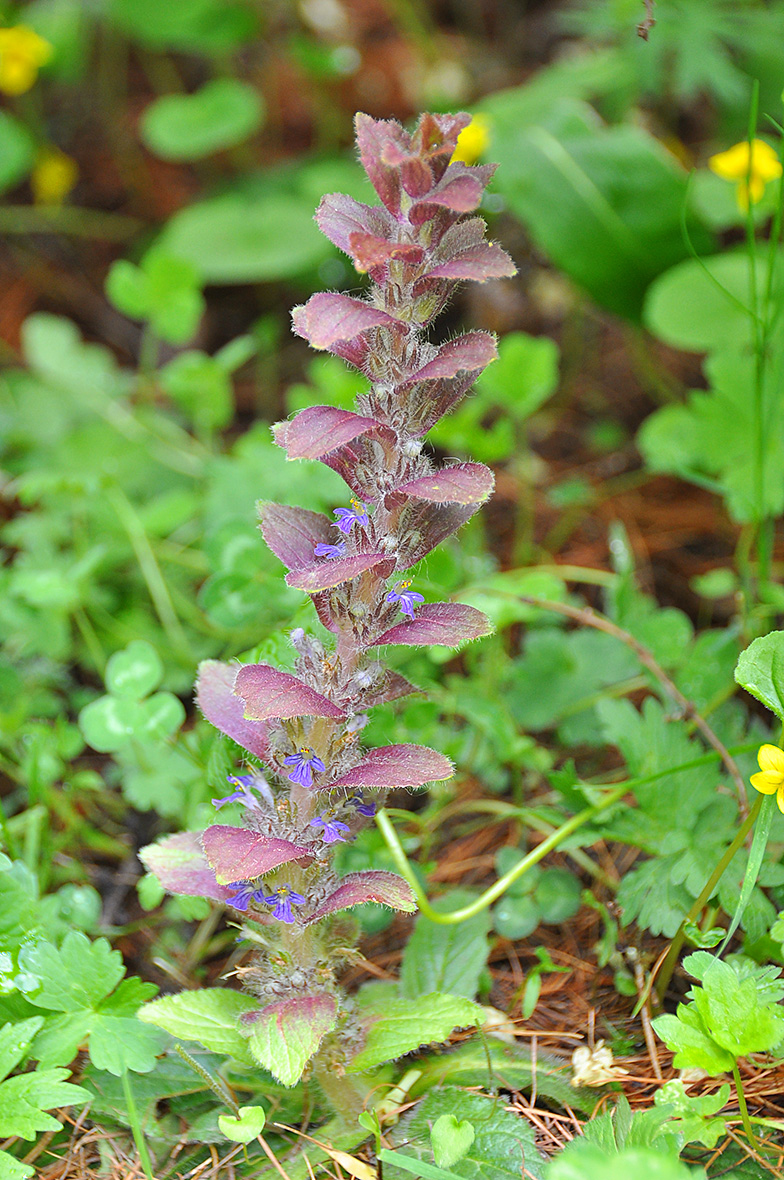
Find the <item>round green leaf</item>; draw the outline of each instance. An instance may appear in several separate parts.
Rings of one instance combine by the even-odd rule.
[[[138,701],[147,695],[159,684],[163,674],[163,666],[156,650],[145,640],[134,640],[124,650],[113,654],[108,661],[105,676],[107,689],[116,696]]]
[[[224,426],[231,420],[234,408],[230,378],[219,362],[214,358],[198,351],[188,351],[180,354],[171,361],[161,373],[161,381],[167,393],[177,401],[191,418],[202,427],[213,428]]]
[[[263,101],[252,87],[236,79],[224,78],[209,82],[195,93],[186,95],[174,94],[158,98],[145,111],[140,124],[141,137],[146,147],[162,158],[174,161],[199,159],[242,142],[255,132],[261,124],[263,116]]]
[[[185,710],[180,699],[168,692],[160,692],[141,703],[140,708],[141,713],[139,730],[136,736],[161,740],[172,736],[179,728],[185,720]]]
[[[727,253],[696,261],[688,260],[667,271],[652,284],[646,299],[643,316],[645,326],[656,336],[669,345],[686,350],[701,352],[717,349],[743,349],[751,340],[752,320],[747,311],[750,287],[749,262],[745,253]]]
[[[33,166],[35,154],[35,144],[27,129],[17,120],[5,111],[0,111],[0,192],[11,188],[24,179]]]
[[[160,246],[168,253],[191,262],[199,271],[205,282],[224,284],[278,280],[291,277],[319,263],[331,253],[331,247],[322,236],[313,219],[312,204],[300,197],[277,194],[257,196],[229,193],[190,206],[177,213],[168,223],[159,241]]]
[[[517,897],[507,894],[498,902],[493,911],[493,922],[496,932],[503,937],[514,941],[528,936],[535,931],[541,920],[541,910],[532,896]]]
[[[135,736],[141,720],[141,707],[136,701],[106,695],[88,704],[79,714],[79,724],[86,742],[94,749],[100,752],[114,752],[123,748]]]
[[[475,1138],[474,1124],[467,1120],[458,1120],[454,1114],[443,1114],[431,1126],[431,1140],[435,1162],[438,1167],[448,1169],[465,1157]]]
[[[266,1119],[264,1109],[259,1106],[239,1107],[239,1118],[229,1115],[218,1115],[218,1122],[219,1128],[226,1137],[232,1141],[247,1144],[259,1136],[264,1127]]]
[[[535,898],[541,910],[543,922],[556,925],[574,916],[579,910],[581,903],[581,885],[575,876],[566,870],[557,868],[550,868],[543,872],[535,892]]]

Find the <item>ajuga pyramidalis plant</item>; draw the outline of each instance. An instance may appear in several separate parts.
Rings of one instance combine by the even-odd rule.
[[[396,123],[358,115],[355,121],[359,158],[382,204],[370,206],[338,193],[324,197],[315,217],[321,229],[371,281],[363,298],[321,292],[293,311],[293,329],[316,349],[332,351],[366,376],[371,388],[357,398],[356,413],[327,406],[310,407],[274,428],[275,439],[291,460],[319,460],[341,475],[348,487],[348,505],[334,509],[334,520],[300,507],[263,502],[259,507],[263,538],[287,569],[286,583],[311,595],[319,619],[335,639],[326,645],[297,628],[289,636],[298,656],[293,674],[267,664],[203,663],[195,692],[204,717],[247,752],[246,766],[229,780],[233,790],[214,806],[237,800],[244,810],[243,827],[216,824],[201,832],[180,833],[142,851],[143,862],[171,892],[212,898],[245,913],[264,949],[238,973],[251,999],[237,1018],[255,1059],[288,1085],[295,1083],[308,1060],[334,1103],[346,1101],[335,1088],[346,1063],[362,1047],[363,1031],[335,978],[351,955],[355,927],[344,911],[369,900],[411,913],[416,907],[409,885],[394,873],[372,870],[337,878],[332,866],[334,846],[357,836],[392,789],[419,788],[452,775],[451,762],[438,751],[411,743],[364,749],[360,738],[370,709],[416,690],[379,658],[386,645],[456,645],[487,633],[490,625],[480,611],[455,603],[425,603],[405,573],[472,516],[492,492],[494,476],[480,463],[435,464],[422,447],[426,432],[461,400],[496,353],[494,337],[473,331],[435,346],[425,334],[459,282],[511,276],[516,268],[501,247],[485,241],[486,223],[474,213],[495,168],[452,162],[458,135],[470,123],[469,115],[423,115],[412,135]],[[281,1046],[298,1044],[295,1060]]]

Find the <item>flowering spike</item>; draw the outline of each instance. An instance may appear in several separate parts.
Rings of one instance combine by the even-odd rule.
[[[183,833],[141,853],[167,889],[226,902],[263,927],[272,958],[248,974],[263,1005],[240,1019],[252,1056],[286,1085],[293,1085],[327,1033],[331,1035],[319,1065],[345,1061],[361,1032],[350,1009],[341,1004],[336,972],[346,957],[344,924],[333,915],[370,901],[412,913],[417,906],[410,886],[394,873],[373,870],[337,878],[329,862],[331,847],[348,841],[394,788],[416,789],[452,776],[452,763],[436,750],[410,743],[363,749],[362,739],[370,708],[419,690],[373,655],[384,644],[456,644],[487,634],[490,625],[480,612],[458,603],[425,603],[406,572],[467,521],[493,491],[493,475],[478,462],[439,466],[423,439],[428,430],[466,395],[477,376],[497,356],[494,336],[472,331],[439,345],[428,342],[428,327],[447,303],[457,281],[483,281],[513,274],[513,263],[500,246],[486,240],[484,221],[474,214],[494,168],[470,165],[469,115],[424,114],[411,134],[398,123],[357,115],[359,157],[382,204],[369,206],[341,194],[325,195],[315,216],[322,231],[369,279],[366,296],[320,292],[292,312],[295,333],[353,365],[368,381],[352,409],[313,405],[274,427],[275,440],[292,460],[318,460],[344,480],[351,503],[327,515],[268,502],[259,507],[264,540],[287,569],[286,584],[310,595],[327,641],[294,626],[289,636],[297,661],[290,672],[262,663],[238,666],[208,660],[200,670],[197,699],[206,719],[264,763],[276,780],[273,791],[259,774],[229,775],[232,793],[213,801],[217,809],[234,800],[244,807],[247,827],[212,825],[203,833]],[[286,937],[291,926],[311,928],[304,939]],[[769,774],[761,789],[778,789]]]

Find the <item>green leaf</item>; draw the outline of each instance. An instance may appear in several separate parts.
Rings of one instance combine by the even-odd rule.
[[[94,749],[100,752],[115,752],[127,745],[135,736],[141,724],[141,707],[137,702],[121,699],[108,694],[91,702],[82,709],[79,715],[79,726],[86,742]]]
[[[768,1051],[779,1045],[784,1038],[784,1009],[759,992],[757,980],[753,976],[740,979],[735,966],[716,958],[703,976],[702,987],[692,988],[694,1007],[713,1040],[736,1059],[751,1053]]]
[[[141,1021],[156,1025],[178,1038],[198,1041],[212,1051],[228,1055],[245,1065],[253,1065],[253,1059],[249,1051],[247,1038],[239,1032],[239,1017],[244,1013],[258,1008],[259,1000],[227,988],[214,988],[184,992],[152,1001],[140,1009],[138,1016]]]
[[[18,1022],[4,1024],[0,1031],[0,1078],[4,1078],[18,1065],[26,1059],[31,1045],[36,1034],[44,1023],[44,1017],[34,1016],[26,1020]]]
[[[205,307],[198,270],[191,262],[157,245],[146,253],[139,267],[127,260],[118,260],[112,266],[106,279],[106,291],[111,302],[123,313],[134,319],[148,320],[155,332],[163,339],[172,344],[184,344],[194,335]]]
[[[122,651],[116,652],[109,658],[106,668],[105,679],[108,692],[116,696],[138,701],[149,694],[159,684],[163,674],[162,662],[155,648],[144,640],[134,640]]]
[[[674,1112],[668,1123],[682,1138],[684,1143],[700,1143],[712,1150],[720,1138],[726,1134],[726,1119],[714,1117],[729,1102],[730,1088],[727,1082],[714,1093],[700,1096],[687,1094],[683,1081],[674,1078],[662,1086],[654,1094],[654,1104],[674,1107]]]
[[[581,885],[577,878],[567,870],[554,867],[544,870],[535,889],[534,898],[541,910],[541,920],[546,923],[556,925],[562,924],[577,913],[581,904]]]
[[[396,1059],[426,1044],[445,1042],[455,1029],[481,1025],[484,1013],[480,1006],[462,997],[433,993],[414,1000],[402,1000],[390,1004],[385,1015],[369,1027],[365,1046],[348,1066],[348,1072],[361,1072],[387,1061]]]
[[[160,373],[160,380],[167,393],[174,399],[200,428],[212,429],[224,426],[231,420],[234,410],[231,382],[227,372],[217,359],[200,352],[191,351],[178,354]]]
[[[159,692],[141,703],[138,729],[135,730],[134,736],[143,740],[164,740],[172,736],[185,721],[185,710],[180,699],[168,692]]]
[[[469,1120],[459,1120],[453,1113],[440,1115],[432,1125],[430,1134],[435,1162],[440,1167],[449,1168],[465,1157],[476,1136],[474,1125]]]
[[[452,1174],[470,1180],[520,1180],[523,1164],[533,1180],[540,1180],[543,1174],[543,1161],[536,1147],[534,1134],[530,1124],[505,1109],[501,1101],[465,1091],[449,1085],[430,1091],[388,1134],[391,1143],[430,1167],[434,1154],[437,1167],[450,1169]],[[393,1180],[404,1180],[398,1156],[390,1154],[384,1165],[384,1175]],[[452,1150],[440,1155],[448,1142]],[[449,1141],[442,1132],[449,1128]]]
[[[271,193],[261,196],[227,193],[186,207],[169,220],[158,243],[167,253],[189,262],[196,267],[207,283],[230,284],[279,280],[295,276],[329,256],[330,249],[313,221],[312,203],[300,197]]]
[[[333,997],[325,993],[320,995],[307,995],[278,1002],[254,1013],[255,1019],[247,1024],[250,1034],[249,1047],[254,1059],[286,1086],[294,1086],[300,1079],[307,1063],[317,1050],[325,1035],[334,1028],[337,1016],[337,1004]]]
[[[681,214],[687,194],[686,174],[659,142],[640,128],[629,125],[601,126],[592,108],[571,100],[553,103],[539,124],[498,127],[493,139],[493,159],[501,162],[495,183],[511,210],[524,224],[537,246],[601,305],[632,320],[640,319],[645,289],[658,274],[684,257],[687,251],[681,232]],[[710,248],[711,236],[690,216],[692,236],[697,249]]]
[[[775,631],[756,639],[740,655],[735,672],[735,681],[759,700],[784,723],[784,631]]]
[[[39,942],[22,948],[19,957],[20,968],[38,980],[38,987],[33,995],[28,991],[28,998],[38,1007],[66,1013],[84,1007],[93,1007],[114,989],[125,973],[120,952],[111,948],[107,940],[102,938],[92,943],[81,931],[71,931],[66,936],[59,950],[51,943]]]
[[[147,107],[140,122],[140,133],[145,146],[163,159],[175,161],[199,159],[243,142],[260,127],[263,117],[263,102],[253,87],[234,78],[220,78],[207,83],[192,95],[173,94],[160,97]]]
[[[59,1131],[62,1124],[45,1110],[68,1105],[82,1105],[91,1099],[89,1091],[64,1081],[70,1074],[66,1069],[40,1069],[6,1079],[0,1086],[0,1136],[19,1136],[30,1141],[41,1131]]]
[[[740,924],[757,884],[776,808],[776,795],[763,796],[759,814],[755,825],[754,834],[741,889],[732,919],[721,947],[717,954],[721,955]]]
[[[476,382],[474,396],[503,407],[518,422],[522,422],[536,411],[557,390],[559,350],[555,342],[548,337],[534,337],[522,332],[509,332],[499,341],[498,359],[482,372]]]
[[[155,50],[171,49],[188,53],[222,55],[235,49],[254,34],[256,22],[252,13],[234,0],[178,0],[175,5],[162,5],[159,0],[109,0],[106,6],[109,19],[130,37]]]
[[[2,1174],[5,1180],[23,1180],[34,1175],[34,1170],[31,1166],[24,1163],[4,1151],[0,1150],[0,1174]]]
[[[601,1148],[577,1136],[560,1154],[554,1157],[546,1173],[546,1180],[627,1180],[631,1176],[645,1177],[645,1180],[706,1180],[703,1168],[690,1168],[672,1155],[649,1148],[633,1148],[609,1157]]]
[[[671,346],[694,352],[731,349],[741,351],[751,343],[753,328],[749,311],[750,271],[747,253],[743,251],[715,255],[698,261],[691,259],[682,262],[659,277],[651,287],[646,300],[644,312],[644,324],[652,334]],[[757,261],[758,267],[765,264],[761,256]],[[779,266],[779,285],[781,280],[781,270]]]
[[[0,112],[0,193],[14,187],[27,176],[34,164],[36,149],[35,141],[25,126],[5,110]]]
[[[512,940],[526,938],[535,931],[542,919],[542,914],[539,906],[532,896],[516,896],[510,889],[494,907],[492,913],[494,927],[497,933],[503,937]]]
[[[239,1116],[223,1115],[218,1115],[218,1124],[223,1134],[232,1141],[246,1144],[257,1138],[265,1127],[266,1117],[263,1107],[259,1106],[244,1106],[239,1108]]]
[[[480,975],[486,963],[489,951],[488,934],[491,923],[489,911],[484,910],[460,924],[444,925],[432,921],[422,914],[417,917],[415,926],[404,952],[400,982],[401,996],[413,999],[430,992],[441,992],[473,999],[476,995]],[[437,899],[433,906],[438,912],[445,912],[460,908],[475,900],[476,893],[457,890]]]
[[[689,1005],[680,1004],[676,1014],[666,1014],[655,1019],[652,1023],[657,1034],[674,1053],[673,1063],[675,1067],[687,1069],[696,1068],[702,1069],[714,1077],[731,1070],[735,1060],[734,1056],[719,1046],[710,1035],[698,1015]]]

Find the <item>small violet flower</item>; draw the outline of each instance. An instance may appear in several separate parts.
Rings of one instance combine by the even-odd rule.
[[[396,602],[400,604],[400,608],[403,613],[413,620],[415,603],[424,602],[424,596],[416,592],[410,590],[411,580],[405,580],[397,583],[394,589],[387,594],[386,601],[392,603]]]
[[[310,826],[323,826],[324,831],[322,837],[325,844],[329,844],[337,842],[346,842],[345,838],[341,833],[350,831],[349,825],[322,815],[318,815],[314,819],[310,821]]]
[[[287,777],[291,780],[306,788],[310,788],[313,783],[313,771],[320,773],[324,772],[326,768],[324,762],[307,747],[301,747],[296,754],[287,756],[284,761],[285,765],[292,766],[293,770]]]
[[[347,801],[354,806],[357,813],[369,818],[375,817],[376,812],[376,804],[372,802],[365,802],[363,795],[355,795]]]
[[[338,508],[332,511],[338,519],[334,523],[342,533],[347,534],[350,532],[354,524],[358,523],[365,527],[369,526],[369,518],[365,507],[357,499],[353,498],[350,500],[351,508]]]
[[[266,903],[275,907],[272,916],[276,919],[287,924],[292,924],[296,921],[290,905],[301,905],[306,901],[305,897],[284,885],[273,891],[271,895],[265,898]]]
[[[232,905],[235,909],[246,912],[251,901],[261,904],[269,900],[265,897],[263,888],[258,888],[248,881],[239,881],[231,883],[228,887],[237,891],[234,896],[226,899],[227,904]]]
[[[259,809],[259,804],[252,792],[253,787],[269,802],[273,803],[273,798],[265,779],[260,774],[236,775],[231,774],[226,776],[228,783],[239,788],[223,798],[213,798],[211,801],[216,810],[227,804],[236,801],[251,809]]]
[[[752,787],[764,794],[776,794],[776,800],[780,811],[784,812],[784,751],[778,747],[770,744],[763,744],[758,751],[758,761],[761,771],[750,776]]]
[[[346,541],[341,541],[334,545],[323,543],[317,544],[314,548],[314,555],[317,557],[324,557],[330,560],[346,556]],[[342,512],[348,510],[338,510]]]

